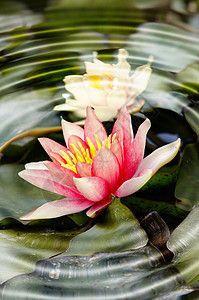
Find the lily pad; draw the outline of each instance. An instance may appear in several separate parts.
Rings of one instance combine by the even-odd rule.
[[[125,205],[121,204],[120,200],[117,197],[106,210],[99,218],[96,224],[89,230],[74,238],[71,242],[69,248],[64,255],[91,255],[96,252],[111,251],[119,251],[129,249],[136,249],[142,247],[147,244],[148,240],[147,236],[145,232],[141,227],[139,223],[132,213]]]
[[[180,202],[176,203],[176,206],[183,209],[188,210],[190,210],[194,204],[199,204],[199,191],[198,187],[199,187],[198,181],[199,167],[199,142],[196,142],[198,143],[188,145],[186,146],[182,160],[181,166],[179,172],[175,190],[175,194],[176,198],[180,200]]]
[[[176,266],[180,271],[183,276],[187,282],[191,284],[199,278],[199,258],[198,254],[199,250],[199,206],[194,206],[193,208],[185,220],[175,229],[170,238],[166,246],[174,253],[174,261]]]
[[[2,165],[0,168],[0,220],[9,217],[18,218],[26,212],[32,210],[48,201],[52,201],[59,197],[52,193],[44,191],[33,186],[23,180],[18,176],[18,172],[24,169],[24,165]]]
[[[1,146],[10,139],[19,134],[27,130],[36,127],[60,126],[60,121],[56,114],[52,109],[55,102],[50,95],[46,89],[42,91],[29,91],[25,93],[18,92],[2,97],[0,103],[0,117],[1,121],[0,136],[0,146]]]
[[[70,222],[66,222],[61,224],[63,226],[61,230],[57,228],[56,229],[42,228],[41,223],[39,227],[33,226],[31,228],[27,226],[17,226],[13,229],[5,229],[0,231],[0,246],[1,250],[0,261],[1,266],[0,275],[0,283],[11,278],[16,275],[33,271],[36,261],[42,259],[46,259],[52,256],[59,254],[67,249],[70,241],[73,236],[81,232],[81,229],[73,229],[68,226]],[[65,224],[65,230],[63,229]]]
[[[136,34],[132,34],[128,39],[127,44],[127,48],[131,55],[143,58],[140,62],[142,65],[144,57],[147,60],[150,55],[153,55],[154,57],[153,67],[167,71],[178,72],[182,70],[187,66],[195,61],[197,61],[199,44],[198,37],[191,33],[171,25],[156,23],[144,23],[138,27],[138,31]]]
[[[196,102],[195,106],[191,107],[186,107],[184,110],[184,114],[187,121],[199,137],[199,107]]]

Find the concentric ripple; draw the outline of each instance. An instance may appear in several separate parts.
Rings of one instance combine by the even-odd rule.
[[[180,136],[182,140],[182,152],[186,144],[195,142],[198,132],[198,111],[199,73],[198,69],[199,41],[197,30],[189,30],[196,13],[192,4],[192,12],[187,0],[183,7],[176,8],[173,1],[152,0],[148,1],[126,0],[124,2],[112,0],[103,5],[97,1],[84,1],[85,5],[77,1],[53,1],[3,0],[1,4],[0,21],[0,147],[14,137],[33,128],[58,128],[60,124],[60,116],[73,121],[74,117],[70,113],[53,111],[54,106],[66,102],[62,95],[66,92],[62,78],[68,75],[83,75],[85,71],[85,61],[93,61],[93,52],[97,52],[101,61],[113,64],[117,62],[118,49],[123,48],[129,52],[128,61],[133,72],[138,66],[146,64],[149,56],[153,55],[152,73],[147,89],[137,98],[146,100],[142,112],[152,120],[153,126],[147,141],[150,150],[173,140]],[[52,221],[50,226],[47,221],[38,231],[37,223],[26,227],[16,220],[29,199],[33,208],[35,197],[39,204],[48,199],[52,199],[52,195],[43,193],[19,181],[17,174],[29,157],[33,157],[36,162],[40,149],[33,136],[14,143],[9,150],[11,154],[8,160],[5,150],[0,172],[0,221],[4,221],[5,230],[0,232],[1,256],[0,260],[2,268],[0,272],[1,294],[3,300],[26,299],[30,300],[45,299],[115,300],[120,299],[170,299],[188,293],[191,289],[180,274],[192,281],[195,277],[182,267],[180,254],[187,254],[183,262],[189,263],[192,252],[191,247],[197,249],[198,243],[191,241],[198,237],[198,224],[185,241],[186,246],[190,252],[184,250],[180,239],[176,245],[176,231],[169,244],[178,259],[167,266],[162,259],[162,255],[157,249],[147,245],[138,249],[119,252],[102,252],[88,256],[55,256],[68,248],[71,237],[88,229],[91,225],[84,217],[76,223],[75,217]],[[192,155],[188,162],[198,158],[198,144],[193,144],[184,156]],[[138,196],[131,205],[135,212],[143,209]],[[191,223],[183,223],[179,230],[181,239]],[[144,199],[151,207],[159,209],[154,195],[154,199]],[[172,202],[168,209],[172,219],[178,212],[178,207],[172,209]],[[175,16],[179,27],[169,24],[170,16]],[[143,116],[138,113],[133,124],[136,128]],[[196,225],[198,210],[197,205],[192,213]],[[179,185],[178,193],[182,199],[183,180]],[[187,199],[192,193],[191,186],[186,194]],[[188,173],[187,180],[194,181],[195,177],[190,178]],[[179,219],[185,218],[186,212]],[[171,173],[172,178],[178,175]],[[193,175],[198,172],[194,168]],[[194,205],[191,201],[189,208]]]

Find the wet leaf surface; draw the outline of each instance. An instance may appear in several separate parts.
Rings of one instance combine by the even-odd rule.
[[[125,205],[121,204],[120,200],[116,198],[103,214],[103,215],[99,217],[96,224],[89,230],[81,234],[76,237],[71,241],[70,246],[65,255],[90,255],[96,252],[111,251],[119,251],[129,249],[136,249],[144,246],[147,244],[148,240],[147,236],[145,232],[141,227],[139,223],[132,213]]]
[[[193,205],[199,203],[199,188],[198,190],[199,184],[198,180],[199,168],[199,142],[196,142],[198,143],[188,145],[185,149],[181,165],[178,176],[178,179],[176,184],[175,193],[176,198],[180,200],[176,205],[180,208],[187,210],[190,210]]]

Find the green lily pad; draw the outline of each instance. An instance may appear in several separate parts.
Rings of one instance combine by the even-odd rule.
[[[176,77],[178,81],[184,84],[195,83],[199,85],[199,63],[194,62],[196,63],[190,65],[180,72],[178,73]]]
[[[128,39],[128,45],[127,49],[131,55],[143,58],[141,63],[142,65],[144,57],[147,60],[150,55],[153,55],[154,57],[153,67],[167,71],[178,72],[182,70],[187,66],[197,60],[198,54],[198,48],[199,44],[198,37],[191,33],[171,25],[156,23],[144,23],[138,27],[138,31],[136,34],[132,34]]]
[[[18,176],[18,172],[24,169],[24,165],[16,165],[6,164],[0,166],[0,229],[3,228],[13,227],[10,225],[20,225],[20,222],[15,221],[22,215],[30,211],[47,202],[52,201],[63,198],[60,196],[50,192],[45,191],[34,186],[22,179]],[[88,222],[89,218],[83,213],[79,213],[77,214],[54,219],[33,221],[29,223],[29,225],[40,226],[48,228],[60,230],[62,227],[70,229],[75,227],[84,225]]]
[[[186,146],[182,160],[181,166],[179,172],[175,190],[175,197],[181,201],[175,204],[179,207],[186,210],[190,210],[194,204],[198,204],[199,202],[198,176],[199,172],[199,142],[196,142],[198,143],[188,145]]]
[[[136,197],[130,196],[121,199],[122,203],[124,204],[131,209],[138,218],[141,219],[146,215],[153,211],[155,211],[159,213],[162,217],[169,225],[170,228],[174,228],[187,216],[187,212],[177,207],[173,204],[165,202],[166,201],[159,201],[150,199],[146,198],[142,197]],[[161,200],[161,193],[159,196]]]
[[[72,240],[69,248],[64,255],[90,255],[96,252],[111,251],[119,251],[129,249],[136,249],[142,247],[147,244],[148,239],[146,233],[141,227],[139,223],[132,213],[125,205],[121,204],[120,200],[117,197],[106,210],[99,218],[96,224],[89,230],[79,235]]]
[[[58,199],[60,197],[55,194],[48,192],[42,190],[31,185],[22,179],[18,176],[18,172],[24,169],[24,165],[2,165],[0,168],[0,220],[9,217],[18,218],[25,213],[30,211],[43,204],[46,202]]]
[[[1,97],[0,106],[0,117],[1,121],[0,136],[0,146],[15,136],[27,130],[35,127],[39,127],[60,126],[60,121],[56,113],[52,109],[55,103],[48,91],[49,90],[43,90],[41,91],[28,91],[23,93],[19,92],[13,93],[3,97]]]
[[[42,223],[37,226],[31,226],[31,228],[28,226],[16,226],[12,229],[5,229],[0,231],[0,246],[1,250],[0,261],[1,266],[0,275],[0,283],[11,278],[16,275],[33,271],[36,261],[42,259],[46,259],[52,256],[59,254],[67,249],[70,241],[72,237],[81,232],[80,228],[73,229],[69,227],[69,222],[62,222],[62,229],[58,228],[50,229],[47,227],[42,227]],[[49,227],[52,227],[52,223]]]
[[[174,261],[176,266],[180,271],[183,276],[187,282],[191,284],[199,279],[199,258],[198,254],[199,250],[199,206],[194,206],[190,213],[180,225],[175,229],[170,238],[166,246],[174,253]]]
[[[184,110],[184,114],[185,118],[189,124],[199,137],[199,105],[198,107],[196,103],[195,107],[186,107]]]

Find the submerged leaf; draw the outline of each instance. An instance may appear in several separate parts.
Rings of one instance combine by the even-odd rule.
[[[2,298],[6,300],[22,299],[32,300],[36,298],[49,299],[74,299],[103,300],[108,299],[112,300],[119,299],[123,300],[128,299],[136,300],[139,299],[169,299],[176,296],[188,293],[192,290],[186,283],[180,274],[173,265],[162,266],[162,258],[158,250],[152,247],[147,246],[138,250],[132,250],[119,252],[103,253],[98,253],[91,256],[64,256],[60,258],[55,258],[38,262],[33,273],[16,277],[6,282],[2,286]]]

